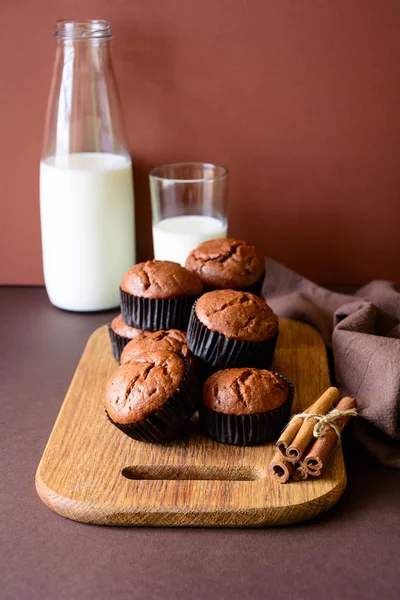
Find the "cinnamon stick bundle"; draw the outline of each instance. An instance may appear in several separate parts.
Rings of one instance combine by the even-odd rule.
[[[285,483],[291,479],[295,481],[305,480],[310,475],[319,477],[325,467],[343,431],[350,419],[356,412],[356,399],[347,397],[339,401],[340,393],[337,388],[331,387],[303,413],[304,417],[296,417],[289,424],[276,443],[278,449],[270,465],[270,470],[274,478],[281,483]]]
[[[313,431],[316,420],[315,418],[306,419],[299,417],[290,422],[288,426],[281,435],[276,444],[283,457],[288,461],[295,463],[299,462],[305,450],[306,450],[313,438]],[[329,387],[304,413],[324,415],[340,400],[340,393],[338,389],[334,387]]]
[[[330,425],[326,425],[321,432],[321,437],[318,437],[308,452],[303,461],[304,468],[308,475],[319,476],[326,465],[338,441],[338,436],[335,430]],[[345,411],[353,409],[357,406],[355,398],[345,397],[337,404],[336,409],[340,411]],[[343,415],[338,417],[334,422],[340,434],[344,430],[351,417]]]
[[[269,466],[270,474],[280,483],[286,483],[292,475],[294,470],[294,465],[283,458],[280,452],[276,452],[276,453]]]

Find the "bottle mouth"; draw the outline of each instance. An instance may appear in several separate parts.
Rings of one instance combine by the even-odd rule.
[[[95,39],[111,40],[112,36],[111,26],[109,22],[105,20],[87,20],[83,21],[63,20],[58,20],[56,23],[56,30],[54,36],[57,41],[64,41],[68,40],[79,41],[85,41]]]

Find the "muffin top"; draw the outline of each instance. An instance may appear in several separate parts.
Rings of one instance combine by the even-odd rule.
[[[206,293],[199,298],[195,306],[195,313],[200,322],[210,330],[224,335],[229,338],[245,341],[252,341],[256,342],[265,341],[276,335],[278,330],[278,318],[262,298],[250,293],[231,290],[218,290]]]
[[[124,274],[121,284],[121,289],[127,293],[138,297],[160,299],[169,299],[183,297],[197,296],[202,293],[203,289],[202,283],[198,276],[177,263],[170,261],[165,261],[153,260],[136,264]]]
[[[108,414],[113,421],[120,424],[127,424],[139,421],[162,407],[178,388],[183,378],[185,365],[183,358],[171,352],[161,351],[148,352],[137,355],[133,361],[121,365],[108,381],[106,387],[104,404]]]
[[[187,357],[191,354],[186,344],[186,336],[185,332],[179,330],[171,329],[153,332],[145,331],[126,345],[121,355],[120,362],[123,364],[132,360],[139,354],[149,351],[153,351],[164,350],[177,353]]]
[[[126,324],[123,320],[121,314],[120,314],[112,320],[110,326],[113,331],[118,335],[125,338],[134,339],[142,335],[143,331],[139,329],[134,328]]]
[[[290,389],[285,380],[267,370],[260,370],[253,368],[234,368],[215,372],[206,382],[203,389],[203,404],[213,411],[231,415],[244,415],[257,414],[272,410],[283,404],[288,397]]]
[[[198,275],[207,288],[224,289],[240,289],[252,285],[264,275],[264,264],[255,247],[244,241],[231,238],[221,238],[203,242],[189,254],[185,264],[186,268]]]

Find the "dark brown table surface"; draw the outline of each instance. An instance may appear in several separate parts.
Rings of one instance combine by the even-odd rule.
[[[85,525],[64,519],[46,508],[36,494],[34,483],[35,471],[87,338],[94,329],[107,322],[114,313],[83,314],[63,312],[51,306],[43,288],[6,288],[0,288],[0,383],[1,417],[0,541],[1,547],[0,600],[39,599],[186,599],[258,599],[289,600],[322,598],[391,600],[400,598],[399,557],[400,508],[400,472],[378,466],[350,440],[346,443],[345,450],[349,484],[342,498],[332,510],[312,521],[292,526],[266,529],[209,529],[111,528]]]

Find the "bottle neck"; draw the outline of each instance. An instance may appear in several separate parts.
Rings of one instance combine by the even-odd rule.
[[[111,29],[108,23],[103,21],[94,21],[79,23],[62,21],[57,24],[55,37],[57,42],[57,49],[47,113],[43,157],[47,157],[78,153],[102,152],[123,155],[127,155],[126,144],[117,88],[110,51]]]
[[[54,36],[57,44],[56,57],[56,70],[62,71],[63,87],[67,88],[73,85],[77,94],[81,88],[83,94],[86,88],[99,81],[99,77],[103,77],[107,80],[113,79],[113,69],[111,60],[110,43],[112,38],[111,27],[107,21],[97,20],[82,21],[82,22],[61,20],[56,22],[56,30]]]
[[[57,40],[56,51],[56,64],[63,72],[64,81],[73,74],[76,84],[86,86],[85,77],[94,77],[96,72],[101,72],[107,77],[113,70],[111,54],[110,39],[92,39],[92,38],[80,40],[69,38]]]

